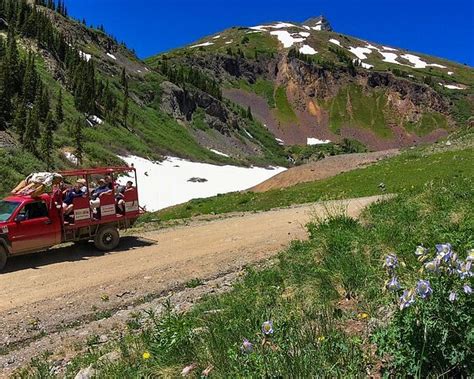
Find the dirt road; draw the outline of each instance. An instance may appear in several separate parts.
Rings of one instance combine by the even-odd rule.
[[[320,217],[330,212],[340,212],[344,210],[351,216],[356,217],[365,206],[375,201],[380,197],[368,197],[344,201],[337,201],[301,206],[261,213],[250,213],[158,231],[144,233],[139,236],[123,237],[121,249],[107,254],[95,252],[92,246],[70,246],[62,247],[34,256],[13,258],[8,264],[6,273],[0,275],[0,367],[7,371],[24,363],[30,358],[46,349],[56,351],[60,349],[62,354],[71,349],[67,348],[88,337],[101,319],[106,320],[98,327],[105,336],[122,318],[114,318],[124,310],[132,310],[139,305],[143,307],[149,302],[170,291],[181,291],[189,280],[197,278],[207,280],[240,270],[243,266],[260,261],[273,255],[285,248],[292,240],[308,238],[304,225],[316,215]]]

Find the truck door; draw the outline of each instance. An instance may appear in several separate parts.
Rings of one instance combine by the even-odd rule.
[[[25,203],[17,214],[10,231],[13,254],[40,250],[55,245],[58,241],[58,234],[49,216],[47,204],[41,200]]]

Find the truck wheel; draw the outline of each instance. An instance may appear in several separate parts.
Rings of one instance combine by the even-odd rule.
[[[94,243],[97,249],[104,251],[108,251],[113,249],[117,247],[119,243],[120,238],[118,230],[115,227],[109,226],[100,229],[96,235],[94,239]]]
[[[0,272],[2,272],[5,267],[7,260],[7,254],[4,247],[0,246]]]

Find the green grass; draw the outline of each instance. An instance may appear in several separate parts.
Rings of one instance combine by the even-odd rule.
[[[285,87],[280,86],[276,89],[275,94],[276,117],[282,122],[287,123],[297,122],[297,118],[295,113],[291,105],[288,100]]]
[[[471,147],[464,150],[432,153],[427,149],[408,151],[399,156],[385,160],[371,166],[344,173],[334,177],[319,181],[300,184],[289,188],[261,193],[232,193],[205,199],[196,199],[184,204],[145,215],[142,221],[158,218],[163,221],[186,218],[204,214],[218,214],[237,211],[251,211],[268,210],[273,208],[318,201],[324,199],[330,199],[347,198],[380,194],[379,184],[384,182],[387,192],[397,193],[413,189],[421,189],[429,183],[435,183],[442,178],[453,180],[461,176],[474,176],[474,149]]]
[[[419,136],[425,136],[437,129],[448,129],[447,117],[442,114],[437,112],[427,112],[422,115],[421,119],[418,123],[408,122],[405,124],[405,128],[409,131]]]
[[[472,175],[455,179],[441,178],[432,185],[406,192],[393,199],[373,205],[365,211],[360,222],[344,216],[335,216],[308,224],[309,241],[295,242],[286,250],[280,253],[271,265],[259,270],[248,269],[244,278],[228,293],[206,297],[187,313],[175,313],[170,303],[165,303],[165,312],[158,317],[151,311],[144,315],[148,322],[139,333],[136,325],[118,341],[104,346],[93,345],[84,353],[75,358],[67,367],[66,377],[74,377],[78,370],[92,364],[101,377],[177,377],[185,366],[195,363],[196,367],[192,375],[197,376],[209,365],[214,366],[211,375],[217,377],[364,377],[370,374],[387,377],[438,376],[447,371],[460,377],[469,375],[469,335],[472,331],[472,296],[463,295],[463,300],[456,304],[440,299],[446,308],[458,307],[456,324],[449,326],[450,341],[457,341],[456,356],[447,355],[442,346],[432,344],[438,336],[429,333],[443,315],[439,314],[416,318],[417,330],[429,329],[424,345],[413,345],[412,335],[403,334],[394,346],[379,336],[394,326],[398,306],[397,297],[384,290],[387,273],[382,266],[384,255],[395,251],[403,265],[399,268],[400,280],[407,282],[420,278],[419,264],[413,250],[420,244],[432,249],[435,243],[450,242],[463,260],[468,249],[474,248],[474,216],[471,209],[474,199],[474,184]],[[28,377],[48,372],[46,360],[37,360],[19,376]],[[120,358],[112,363],[97,359],[110,350],[118,351]],[[260,329],[265,320],[273,321],[273,335],[265,337]],[[244,338],[253,343],[253,352],[243,353],[240,346]],[[143,352],[149,353],[150,359],[143,359]],[[431,298],[417,301],[434,302]],[[391,356],[384,355],[386,351],[393,351]]]
[[[323,105],[330,113],[330,127],[333,132],[339,134],[341,127],[345,126],[365,128],[372,131],[378,136],[384,138],[390,138],[393,134],[391,130],[387,125],[387,119],[385,115],[389,113],[388,104],[388,100],[386,94],[380,90],[375,90],[369,94],[365,94],[361,86],[355,84],[351,84],[343,87],[333,99],[326,101]]]
[[[238,88],[245,90],[249,92],[253,92],[258,95],[266,99],[267,103],[271,108],[275,108],[275,90],[273,82],[259,77],[255,83],[251,84],[246,81],[242,79],[238,81]]]

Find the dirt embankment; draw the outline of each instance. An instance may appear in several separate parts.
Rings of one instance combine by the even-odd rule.
[[[31,358],[47,351],[54,352],[53,356],[61,367],[94,335],[100,336],[100,340],[106,341],[119,335],[125,328],[127,319],[137,309],[151,308],[157,309],[156,299],[172,291],[183,291],[186,282],[196,278],[204,280],[221,277],[240,270],[246,265],[267,259],[283,249],[294,239],[307,239],[305,225],[315,216],[324,217],[328,211],[339,212],[345,210],[348,215],[356,218],[363,208],[381,198],[373,197],[313,204],[259,213],[249,213],[207,222],[192,223],[186,226],[149,232],[133,237],[124,237],[119,250],[105,254],[96,252],[92,246],[64,246],[42,254],[14,258],[8,263],[6,272],[0,275],[0,368],[5,376],[13,369],[27,363]]]
[[[315,181],[327,178],[371,164],[383,159],[400,154],[398,149],[367,153],[349,154],[330,156],[319,161],[314,162],[295,167],[281,173],[269,179],[250,189],[250,191],[257,192],[264,192],[275,189],[290,187],[300,183]]]

